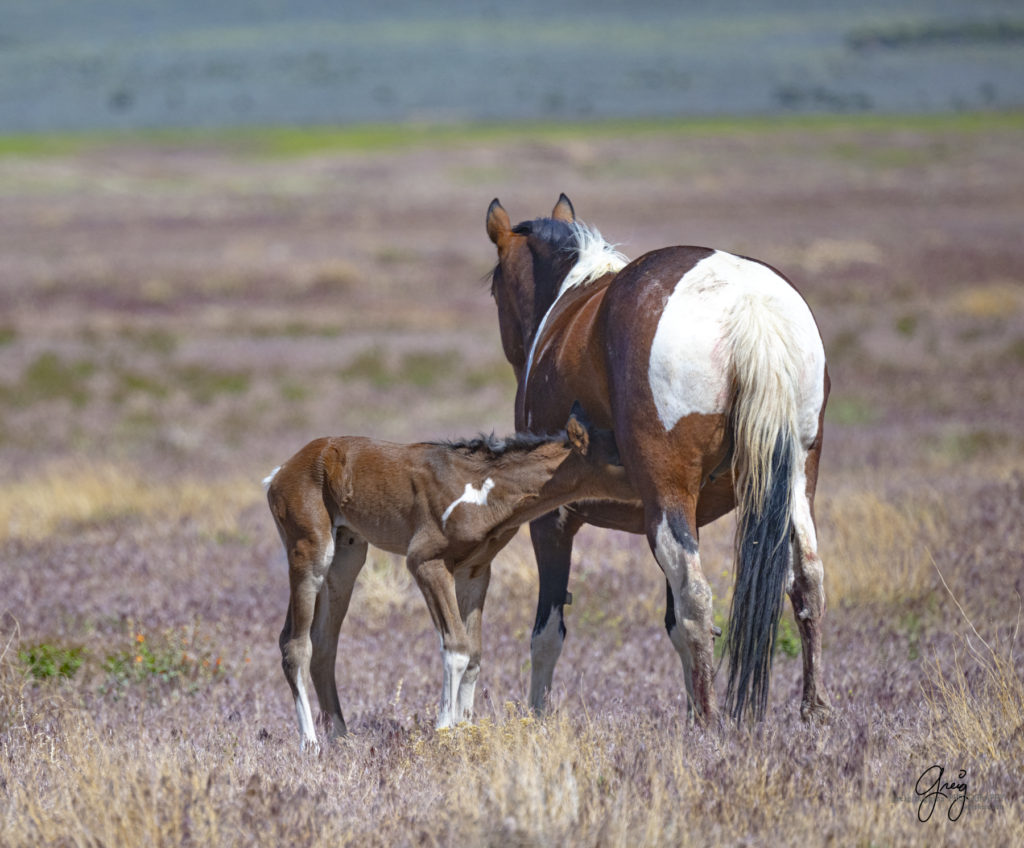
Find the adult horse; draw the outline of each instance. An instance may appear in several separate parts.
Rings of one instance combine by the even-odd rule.
[[[822,563],[818,556],[813,506],[829,380],[821,338],[808,306],[786,278],[762,262],[703,247],[666,247],[629,262],[593,230],[576,222],[572,204],[563,193],[550,216],[513,225],[497,198],[489,206],[485,226],[499,256],[492,283],[504,351],[517,376],[516,428],[546,433],[564,422],[574,399],[579,399],[599,427],[613,426],[636,501],[577,503],[530,523],[540,580],[537,614],[531,642],[531,707],[542,711],[566,632],[563,619],[574,536],[584,523],[644,534],[667,581],[665,627],[683,665],[690,714],[705,722],[714,717],[712,593],[700,567],[698,528],[737,508],[736,573],[727,645],[730,662],[726,709],[739,720],[748,708],[760,719],[766,709],[772,652],[785,590],[790,594],[803,646],[802,716],[807,719],[831,709],[820,671],[822,617],[825,609]]]

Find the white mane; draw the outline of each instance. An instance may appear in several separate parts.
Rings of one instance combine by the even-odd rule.
[[[556,300],[566,291],[572,288],[585,285],[609,273],[615,273],[622,269],[629,261],[628,257],[616,250],[616,246],[605,241],[598,230],[580,222],[573,222],[572,227],[578,247],[578,259],[563,281]]]
[[[563,294],[573,288],[584,286],[609,273],[616,273],[629,263],[629,259],[603,238],[598,230],[579,221],[571,224],[578,247],[578,259],[564,279],[554,300],[543,317],[534,336],[529,353],[524,374],[524,383],[528,378],[538,343],[542,335],[547,319]]]

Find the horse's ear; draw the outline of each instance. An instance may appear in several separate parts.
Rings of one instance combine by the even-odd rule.
[[[573,450],[583,456],[588,455],[590,444],[590,423],[582,409],[581,405],[576,401],[573,406],[566,428],[567,435]]]
[[[559,198],[553,209],[551,217],[556,220],[560,220],[569,223],[575,222],[575,215],[574,208],[569,198],[562,192]]]
[[[489,238],[496,246],[499,242],[499,239],[509,231],[511,227],[510,219],[507,213],[502,206],[496,197],[489,206],[486,218],[486,227]]]

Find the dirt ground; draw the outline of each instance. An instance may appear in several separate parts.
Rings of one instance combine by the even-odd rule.
[[[1019,834],[1021,727],[997,721],[991,757],[936,733],[934,682],[958,668],[971,620],[997,653],[1012,643],[1024,580],[1024,121],[1011,117],[970,121],[752,125],[736,128],[531,136],[527,130],[484,142],[286,157],[258,155],[216,141],[99,143],[68,154],[0,157],[0,618],[5,674],[24,674],[24,650],[39,643],[83,649],[82,670],[65,682],[6,677],[0,735],[7,753],[3,797],[10,813],[28,803],[12,781],[36,788],[52,831],[21,812],[0,829],[7,844],[98,844],[117,835],[120,818],[96,819],[45,794],[54,774],[26,763],[44,737],[58,740],[55,761],[74,762],[81,733],[116,763],[133,754],[98,741],[121,726],[137,752],[155,740],[174,751],[185,733],[208,751],[179,786],[212,769],[227,736],[243,747],[210,807],[243,834],[220,844],[246,844],[243,809],[255,773],[260,810],[272,808],[271,783],[302,809],[331,793],[328,834],[375,835],[371,842],[520,838],[520,844],[615,842],[639,812],[614,800],[655,784],[688,799],[685,781],[661,784],[648,771],[601,772],[615,790],[589,772],[576,817],[544,808],[533,827],[515,818],[517,792],[488,798],[478,819],[421,745],[443,745],[431,730],[440,662],[424,606],[399,565],[378,557],[366,568],[343,634],[338,676],[354,741],[325,756],[312,796],[293,798],[296,730],[275,644],[288,592],[284,564],[259,488],[262,476],[314,436],[347,433],[410,440],[510,430],[515,381],[503,358],[488,281],[495,257],[483,216],[496,195],[515,221],[548,214],[563,190],[578,213],[630,257],[667,244],[708,245],[759,258],[790,276],[818,318],[833,377],[818,498],[819,530],[832,606],[826,626],[826,676],[840,717],[836,739],[815,735],[820,761],[802,765],[794,738],[801,664],[787,654],[777,659],[769,730],[740,748],[777,780],[795,771],[811,787],[838,770],[857,792],[829,783],[817,800],[772,797],[770,812],[737,816],[687,802],[659,811],[652,842],[683,844],[680,817],[717,825],[720,841],[804,843],[817,808],[830,809],[838,842],[912,844],[922,837],[911,806],[895,802],[933,760],[970,770],[975,794],[1000,797],[930,836],[961,845],[984,833]],[[607,730],[630,762],[654,757],[652,738],[688,738],[677,773],[736,783],[710,735],[683,728],[681,671],[661,625],[663,581],[642,539],[587,530],[580,536],[566,646],[556,677],[555,706],[578,736],[596,714],[617,732],[647,721],[644,754]],[[479,711],[499,725],[525,696],[536,581],[527,541],[519,537],[498,562],[488,608]],[[729,520],[702,537],[705,563],[724,611],[731,581]],[[347,791],[377,772],[391,787],[365,814]],[[983,665],[966,670],[964,698],[988,698]],[[441,797],[469,816],[436,826],[429,812]],[[387,779],[377,750],[414,765]],[[147,639],[154,656],[183,655],[162,665],[135,650]],[[71,715],[90,714],[90,731],[68,730]],[[182,837],[160,818],[156,842]],[[282,839],[305,833],[285,815]],[[563,774],[552,765],[545,798]]]

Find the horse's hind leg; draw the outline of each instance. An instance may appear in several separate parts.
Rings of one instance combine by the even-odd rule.
[[[301,749],[319,750],[308,696],[305,686],[305,675],[309,668],[312,651],[311,630],[317,599],[327,567],[333,555],[330,537],[318,539],[315,535],[298,540],[286,540],[289,562],[290,596],[286,621],[279,640],[282,656],[282,667],[293,696],[301,738]]]
[[[554,668],[560,656],[566,633],[562,608],[567,601],[573,539],[582,524],[575,515],[562,508],[531,523],[530,530],[539,576],[539,590],[535,622],[531,638],[531,677],[529,703],[534,713],[543,713],[552,683]]]
[[[367,543],[342,526],[336,532],[333,560],[317,599],[316,612],[312,628],[312,654],[310,670],[322,714],[329,724],[330,737],[344,736],[347,731],[337,691],[335,672],[339,632],[348,608],[355,581],[366,559]]]
[[[792,522],[793,532],[793,578],[789,593],[801,637],[803,658],[803,691],[801,714],[804,721],[827,715],[832,707],[821,676],[821,644],[822,622],[826,606],[823,584],[823,566],[818,553],[813,508],[814,493],[816,484],[819,443],[811,448],[798,489],[794,498]]]
[[[667,591],[665,623],[667,632],[682,662],[688,698],[688,719],[693,720],[695,708],[697,718],[706,723],[717,714],[713,688],[713,618],[711,589],[702,571],[696,535],[695,504],[665,505],[647,510],[647,532],[649,544],[666,577]]]
[[[491,566],[489,562],[471,570],[466,576],[456,575],[456,594],[460,613],[468,640],[469,654],[469,661],[458,688],[455,709],[455,722],[472,721],[475,689],[480,670],[482,650],[482,613],[490,578]]]

